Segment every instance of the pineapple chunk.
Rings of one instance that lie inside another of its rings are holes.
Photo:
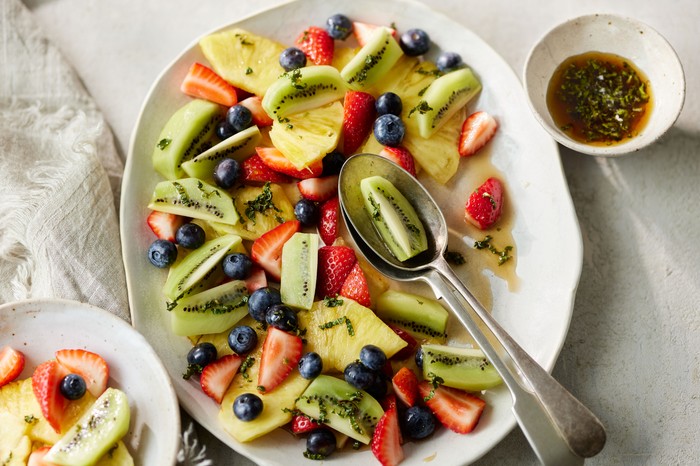
[[[24,465],[31,451],[31,441],[27,435],[28,425],[23,419],[18,416],[8,413],[0,412],[0,464],[5,465]]]
[[[342,70],[354,57],[359,50],[359,48],[339,47],[334,48],[334,54],[332,64],[338,71]]]

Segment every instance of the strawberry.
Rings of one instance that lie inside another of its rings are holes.
[[[105,360],[97,354],[83,349],[64,349],[56,352],[55,357],[59,364],[65,368],[68,372],[80,375],[85,381],[88,390],[93,396],[98,397],[106,390],[109,377],[109,368]]]
[[[60,384],[67,371],[56,360],[50,360],[39,365],[35,370],[32,376],[32,389],[44,417],[55,431],[60,434],[65,410],[68,404],[68,399],[63,396],[60,392]]]
[[[199,63],[193,63],[183,81],[180,88],[182,92],[193,97],[204,99],[229,107],[235,105],[238,101],[236,89],[230,84],[208,67]]]
[[[371,451],[383,466],[394,466],[399,464],[404,458],[404,453],[401,446],[401,434],[399,426],[397,410],[395,406],[386,411],[377,423],[371,442]]]
[[[8,346],[4,346],[0,351],[0,387],[1,387],[14,380],[19,376],[23,369],[25,364],[25,357],[23,353]]]
[[[359,22],[353,22],[353,33],[358,43],[361,47],[365,45],[373,32],[379,27],[385,27],[372,24],[365,23]],[[392,28],[389,28],[393,36],[396,37],[396,30]]]
[[[380,403],[384,411],[388,411],[388,410],[393,408],[396,409],[397,401],[396,396],[392,393],[388,393],[381,401],[380,399]]]
[[[320,213],[318,225],[318,232],[323,242],[327,245],[332,245],[339,235],[339,198],[336,196],[324,202],[320,205]]]
[[[252,294],[256,289],[267,287],[267,279],[265,274],[265,270],[258,265],[254,264],[250,275],[245,281],[247,289],[249,294]]]
[[[323,426],[313,419],[305,415],[301,414],[298,414],[293,416],[291,423],[291,428],[293,433],[297,434],[301,434],[309,432]]]
[[[477,424],[486,404],[483,400],[466,392],[448,387],[442,386],[435,388],[427,381],[421,381],[418,386],[419,393],[435,416],[444,426],[457,433],[464,434],[471,432]]]
[[[418,343],[412,335],[402,328],[391,325],[388,326],[401,338],[408,344],[406,346],[392,356],[392,359],[401,360],[409,358],[414,356],[417,345],[418,347]]]
[[[356,261],[356,257],[353,249],[346,246],[322,246],[318,252],[318,264],[317,295],[321,297],[333,297],[337,295],[344,284],[345,280],[352,270]]]
[[[284,174],[294,178],[303,179],[319,177],[323,171],[322,159],[302,169],[297,169],[280,151],[273,147],[256,147],[257,154],[267,166],[273,170]]]
[[[55,463],[49,463],[43,460],[45,456],[51,448],[50,446],[43,446],[33,451],[30,455],[27,460],[27,466],[51,466]]]
[[[246,159],[241,164],[241,179],[244,184],[253,185],[261,185],[268,181],[275,183],[288,183],[292,181],[291,177],[271,169],[258,155],[254,154]]]
[[[343,137],[343,153],[347,156],[354,154],[356,150],[360,147],[370,133],[376,116],[375,103],[375,99],[371,94],[360,91],[348,91],[345,96],[344,103],[344,112],[342,125]]]
[[[316,65],[331,65],[334,53],[334,41],[325,29],[315,26],[311,26],[302,32],[295,42],[299,49],[303,51],[311,62]]]
[[[263,345],[258,376],[258,388],[265,393],[269,393],[281,383],[282,383],[297,365],[302,355],[302,341],[301,337],[286,332],[275,327],[270,326],[268,329],[266,338]]]
[[[501,182],[495,178],[488,178],[485,182],[472,193],[466,202],[465,211],[465,220],[482,230],[490,228],[500,217],[502,211],[503,199],[503,190]]]
[[[406,406],[411,407],[415,405],[418,399],[418,390],[419,380],[413,371],[407,367],[403,367],[392,377],[392,385],[397,398],[403,402]]]
[[[184,217],[178,215],[157,211],[152,211],[147,218],[147,223],[155,235],[160,239],[164,239],[175,243],[175,235],[178,228],[187,221]]]
[[[306,199],[317,202],[323,202],[337,196],[338,192],[338,175],[331,175],[323,177],[305,179],[298,182],[297,186],[302,196]]]
[[[300,222],[296,220],[292,220],[283,223],[262,235],[254,241],[251,247],[251,258],[265,270],[274,280],[279,281],[281,274],[281,257],[283,245],[295,233],[300,230]]]
[[[258,96],[253,95],[238,102],[241,105],[247,108],[251,111],[253,124],[260,128],[270,126],[273,124],[273,120],[267,115],[262,106],[262,99]]]
[[[237,372],[242,362],[242,358],[235,354],[230,354],[222,357],[204,367],[201,373],[200,380],[201,387],[205,394],[214,399],[220,405],[230,384]]]
[[[367,280],[358,262],[355,262],[355,264],[350,272],[345,279],[339,292],[340,295],[349,298],[366,307],[370,307],[371,302]]]
[[[480,149],[493,137],[497,130],[498,124],[494,117],[483,111],[478,111],[467,117],[462,126],[459,142],[458,149],[461,156],[465,157],[473,155]]]
[[[392,161],[407,171],[415,177],[416,175],[415,160],[411,153],[405,148],[401,146],[392,147],[386,146],[380,151],[379,155],[384,157]]]

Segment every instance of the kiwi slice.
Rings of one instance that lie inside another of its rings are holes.
[[[414,294],[393,290],[387,290],[377,298],[376,307],[376,313],[384,321],[405,328],[413,333],[427,337],[446,338],[446,327],[449,313],[438,301]]]
[[[280,286],[281,299],[286,304],[295,308],[309,310],[313,306],[315,293],[318,264],[318,248],[319,244],[318,235],[314,233],[299,233],[294,234],[284,245],[282,251],[282,262]]]
[[[432,82],[423,95],[422,100],[410,112],[418,112],[417,119],[420,136],[428,138],[442,127],[452,116],[466,105],[481,89],[481,84],[470,68],[463,68],[445,74]]]
[[[390,29],[383,27],[379,27],[372,34],[365,45],[361,48],[350,62],[344,66],[340,74],[350,88],[357,90],[368,89],[390,71],[403,54],[400,46],[393,37]]]
[[[223,107],[211,102],[199,99],[195,99],[186,104],[174,113],[163,128],[158,138],[152,157],[153,168],[164,177],[171,180],[184,177],[185,173],[181,167],[182,163],[209,149],[212,145],[211,141],[215,133],[215,126],[222,117]]]
[[[117,389],[110,387],[97,399],[90,409],[78,421],[49,451],[44,458],[45,461],[53,464],[71,466],[85,466],[92,465],[118,442],[128,432],[130,419],[130,411],[127,397],[125,393]]]
[[[193,218],[229,224],[236,224],[239,220],[239,216],[234,206],[232,198],[224,191],[197,178],[185,178],[177,180],[163,181],[157,184],[152,195],[148,208],[154,210],[161,211]]]
[[[338,100],[344,97],[346,90],[346,86],[344,81],[337,69],[327,65],[303,67],[283,74],[272,84],[263,97],[262,104],[263,108],[272,119],[283,122],[284,117],[319,107]]]
[[[187,175],[191,177],[209,180],[213,178],[214,169],[219,162],[227,157],[238,161],[242,161],[254,152],[256,147],[261,139],[261,134],[257,126],[252,126],[226,139],[190,160],[182,163],[182,168]]]
[[[248,292],[245,281],[234,280],[210,289],[180,299],[170,313],[172,330],[176,335],[187,336],[216,333],[222,332],[230,328],[248,314],[247,303]]]
[[[480,349],[451,347],[443,345],[425,344],[422,346],[423,358],[423,375],[426,380],[436,377],[441,377],[443,385],[468,391],[476,391],[485,390],[499,385],[502,381],[497,371],[490,363]]]
[[[398,189],[388,180],[380,176],[372,176],[361,180],[360,187],[368,213],[374,226],[386,245],[394,256],[400,261],[405,261],[426,250],[428,246],[426,234],[423,225],[414,208]]]
[[[356,440],[366,444],[370,442],[375,427],[384,412],[379,402],[366,392],[352,386],[343,380],[327,375],[319,375],[296,401],[296,408],[303,413]]]

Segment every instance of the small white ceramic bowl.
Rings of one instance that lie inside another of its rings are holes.
[[[552,29],[531,50],[524,69],[523,82],[532,111],[540,123],[559,143],[578,152],[599,156],[617,156],[640,150],[657,140],[674,124],[682,109],[685,96],[685,81],[683,69],[678,57],[671,45],[654,29],[634,19],[608,14],[595,14],[570,20]],[[555,70],[566,58],[592,51],[615,54],[631,61],[649,80],[652,97],[651,114],[646,124],[637,135],[623,142],[606,146],[589,145],[574,140],[558,128],[551,116],[546,103],[547,87]]]

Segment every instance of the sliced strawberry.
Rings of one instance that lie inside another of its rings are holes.
[[[302,354],[302,341],[301,337],[286,332],[275,327],[268,327],[267,335],[263,344],[258,377],[258,386],[261,391],[268,393],[281,384],[297,365]]]
[[[342,125],[343,135],[343,153],[347,156],[354,154],[356,150],[360,147],[370,133],[376,116],[375,99],[371,94],[360,91],[348,91],[345,96],[344,103],[344,112]]]
[[[226,81],[210,68],[200,63],[194,62],[190,68],[181,85],[182,92],[193,97],[204,99],[229,107],[235,105],[238,101],[236,90],[231,84]]]
[[[352,270],[356,262],[356,257],[353,249],[346,246],[322,246],[318,252],[318,262],[317,295],[320,297],[333,297],[337,295],[344,284],[345,280]]]
[[[353,33],[358,43],[361,47],[365,45],[373,32],[379,27],[386,27],[377,25],[360,22],[353,22]],[[392,28],[387,28],[390,29],[393,36],[396,37],[396,30]]]
[[[397,400],[395,395],[392,393],[388,393],[381,401],[380,399],[380,403],[384,411],[388,411],[388,410],[393,408],[396,409],[397,404]]]
[[[269,181],[275,183],[288,183],[292,181],[292,178],[286,175],[271,169],[256,153],[246,159],[241,164],[241,179],[244,184],[251,185],[263,185],[264,183]]]
[[[214,399],[217,403],[221,403],[227,390],[238,370],[242,362],[242,358],[235,354],[230,354],[222,357],[204,367],[200,377],[200,385],[205,394]]]
[[[152,211],[147,218],[147,223],[155,235],[160,239],[164,239],[175,243],[175,235],[178,228],[186,222],[186,218],[178,215],[157,211]]]
[[[336,196],[324,202],[320,206],[320,213],[318,225],[318,232],[325,245],[332,245],[339,235],[339,198]]]
[[[309,432],[323,426],[313,419],[303,414],[299,414],[293,416],[291,423],[291,428],[293,433],[297,434],[301,434]]]
[[[400,443],[402,442],[398,419],[397,409],[394,407],[387,410],[377,423],[371,442],[371,451],[383,466],[394,466],[399,464],[404,458],[404,453]]]
[[[435,388],[427,381],[423,381],[419,383],[418,388],[420,395],[425,400],[427,405],[437,418],[444,426],[457,433],[464,434],[471,432],[476,426],[485,407],[486,403],[481,399],[466,392],[448,387],[442,386]]]
[[[19,376],[23,369],[25,364],[25,357],[23,353],[7,345],[0,349],[0,387],[14,380]]]
[[[503,202],[503,188],[501,182],[495,178],[488,178],[484,183],[471,194],[466,203],[465,210],[465,220],[482,230],[487,229],[497,222],[501,215]]]
[[[406,346],[392,356],[392,359],[401,360],[406,359],[415,355],[416,347],[418,346],[418,342],[416,340],[412,335],[402,328],[391,325],[388,326],[401,338],[408,344]]]
[[[323,171],[322,159],[302,169],[297,169],[280,151],[273,147],[256,147],[257,154],[267,166],[273,170],[284,174],[294,178],[303,179],[319,177]]]
[[[366,307],[370,307],[371,302],[367,280],[358,262],[355,262],[355,264],[343,283],[339,293],[342,296],[349,298]]]
[[[419,380],[412,370],[406,367],[402,367],[394,376],[392,379],[392,385],[397,398],[403,402],[406,406],[411,407],[415,405],[418,399],[418,390]]]
[[[465,157],[473,155],[487,143],[488,143],[497,131],[498,124],[494,117],[483,111],[478,111],[467,117],[462,126],[458,149],[461,156]]]
[[[44,446],[37,449],[32,452],[27,460],[27,466],[54,466],[56,463],[49,463],[43,460],[44,458],[49,451],[51,447],[49,446]]]
[[[337,196],[338,192],[338,175],[331,175],[323,177],[305,179],[298,182],[297,186],[302,196],[306,199],[317,202],[323,202]]]
[[[32,389],[44,417],[56,432],[60,434],[65,410],[68,404],[68,399],[63,396],[60,392],[60,382],[67,373],[66,369],[54,360],[50,360],[39,365],[35,370],[32,376]]]
[[[251,294],[258,289],[263,288],[267,286],[267,280],[265,270],[261,267],[255,264],[250,275],[245,281],[247,289],[249,294]]]
[[[262,99],[258,96],[253,95],[238,102],[241,105],[247,108],[251,111],[253,124],[261,128],[273,125],[273,120],[266,113],[262,106]]]
[[[281,224],[256,239],[251,247],[251,258],[265,270],[274,280],[279,281],[281,276],[281,257],[283,245],[295,233],[300,230],[300,222],[296,220],[292,220]]]
[[[93,396],[98,397],[106,390],[109,377],[109,368],[105,360],[98,354],[82,349],[63,349],[55,353],[56,360],[68,371],[79,375],[85,380],[88,390]]]
[[[318,65],[331,65],[334,53],[334,41],[325,29],[315,26],[311,26],[302,32],[295,42],[298,48],[302,50],[313,64]]]
[[[392,147],[386,146],[380,151],[379,155],[384,157],[392,161],[407,171],[415,177],[416,173],[415,162],[414,158],[408,149],[401,146]]]

